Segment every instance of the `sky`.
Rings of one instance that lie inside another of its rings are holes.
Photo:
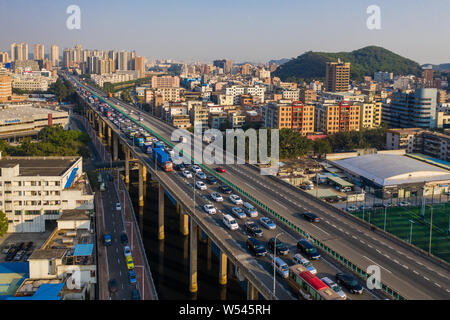
[[[43,43],[47,54],[51,44],[58,44],[60,49],[80,44],[87,49],[122,50],[135,50],[137,54],[152,59],[169,59],[204,62],[224,58],[238,62],[266,62],[272,59],[293,58],[309,50],[331,52],[350,51],[370,45],[380,46],[420,63],[450,63],[450,0],[275,0],[167,0],[161,1],[147,0],[0,0],[0,51],[9,51],[11,42],[27,42],[31,54],[35,43]],[[70,15],[65,12],[70,4],[79,6],[81,14],[81,29],[69,30],[65,24]],[[369,30],[365,24],[370,15],[366,11],[369,5],[377,5],[380,9],[381,29]]]

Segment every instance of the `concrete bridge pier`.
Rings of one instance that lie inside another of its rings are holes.
[[[129,187],[130,179],[130,150],[124,146],[125,160],[125,181],[127,188]]]
[[[118,159],[118,150],[119,140],[117,135],[115,133],[113,136],[113,161],[117,161]]]
[[[161,183],[159,183],[158,188],[158,240],[163,240],[164,238],[164,188]]]
[[[210,271],[212,266],[212,243],[210,238],[208,236],[207,241],[207,270]]]
[[[181,204],[177,203],[176,208],[177,212],[180,216],[180,231],[182,235],[187,236],[189,233],[189,216],[183,212],[183,208],[182,208]]]
[[[258,292],[256,288],[247,280],[247,300],[258,300]]]
[[[191,218],[190,229],[190,274],[189,289],[191,293],[198,292],[197,275],[197,235],[198,237],[197,228],[197,224]]]
[[[111,147],[111,143],[112,133],[111,127],[108,126],[108,132],[107,130],[108,135],[108,139],[107,143],[108,147]]]
[[[143,174],[143,170],[144,166],[140,161],[138,164],[139,171],[138,176],[139,174],[139,180],[138,187],[139,191],[138,198],[139,199],[138,202],[139,207],[143,207],[144,205],[144,196],[143,191],[144,187]]]
[[[222,285],[226,285],[227,283],[227,264],[228,260],[226,255],[222,252],[221,251],[219,258],[219,283]]]

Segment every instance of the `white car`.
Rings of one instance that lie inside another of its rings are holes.
[[[196,176],[196,177],[203,180],[204,179],[206,179],[206,175],[201,171],[199,171],[195,174]]]
[[[116,205],[116,210],[119,211],[121,210],[121,206],[120,202],[117,202]]]
[[[276,224],[270,219],[267,217],[262,217],[261,216],[260,221],[267,229],[272,230],[276,228]]]
[[[303,265],[307,270],[308,271],[312,273],[313,275],[317,273],[317,272],[316,268],[312,265],[310,261],[299,254],[295,254],[293,257],[293,259],[294,263]]]
[[[192,173],[190,171],[186,170],[184,171],[182,172],[184,173],[182,173],[185,178],[192,178]]]
[[[328,277],[324,277],[320,279],[343,299],[345,300],[347,297],[345,293],[341,288],[339,285],[338,285]]]
[[[358,208],[357,207],[352,205],[353,206],[348,206],[346,210],[349,212],[353,212],[358,210]]]
[[[400,203],[399,201],[399,206],[402,207],[406,207],[411,205],[411,203],[407,201],[401,201]]]
[[[246,216],[243,210],[241,209],[243,208],[237,207],[233,207],[231,210],[234,215],[240,219],[242,219],[246,218]]]
[[[217,213],[216,212],[216,211],[215,207],[211,204],[206,204],[203,206],[203,210],[204,209],[206,213],[213,214]]]
[[[194,164],[191,168],[192,172],[196,173],[201,171],[201,168],[199,166],[195,165]]]
[[[243,200],[237,195],[233,194],[231,195],[229,196],[231,197],[229,197],[231,201],[235,204],[243,204]]]
[[[222,202],[223,201],[223,197],[218,193],[217,192],[213,192],[212,194],[211,192],[211,197],[214,201],[218,202]]]
[[[207,188],[206,184],[204,182],[200,181],[196,181],[196,187],[201,190],[206,190]]]
[[[129,246],[124,246],[124,253],[125,257],[130,256],[131,256],[131,250]]]

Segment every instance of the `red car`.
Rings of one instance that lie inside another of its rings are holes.
[[[220,173],[224,173],[227,171],[222,167],[217,167],[215,170]]]

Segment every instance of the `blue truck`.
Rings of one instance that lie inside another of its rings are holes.
[[[154,148],[162,148],[162,149],[164,148],[164,144],[160,141],[157,141],[153,143]]]
[[[173,165],[171,161],[170,162],[170,157],[168,153],[165,152],[163,148],[154,148],[152,149],[154,160],[155,158],[157,163],[164,171],[169,172],[173,170]]]
[[[141,148],[143,147],[145,140],[143,137],[139,136],[135,136],[134,139],[134,141],[135,145],[136,145]]]
[[[103,241],[105,246],[111,246],[112,244],[112,238],[110,233],[106,233],[105,235],[104,233]]]

